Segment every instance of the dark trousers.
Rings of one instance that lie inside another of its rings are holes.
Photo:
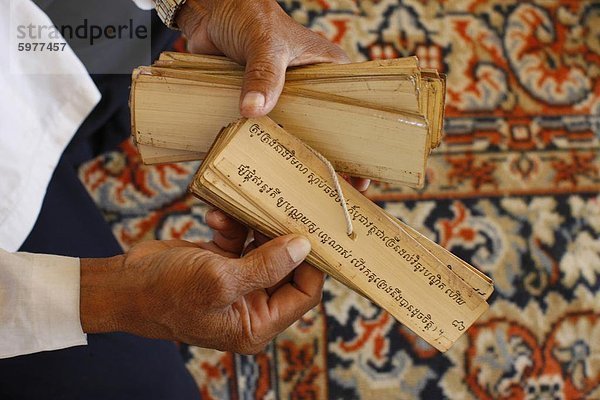
[[[186,400],[199,398],[199,392],[174,343],[160,340],[152,340],[121,333],[88,335],[88,345],[0,360],[0,399],[99,399],[165,399]],[[77,169],[81,162],[114,146],[129,135],[129,116],[127,108],[129,77],[113,75],[94,78],[103,95],[103,99],[79,130],[63,155],[50,183],[41,212],[33,230],[20,250],[30,252],[56,254],[77,257],[108,257],[122,252],[107,223],[78,178]],[[156,43],[156,47],[164,48],[174,39],[168,36],[163,43]]]

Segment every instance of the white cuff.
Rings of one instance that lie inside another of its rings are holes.
[[[154,8],[155,7],[155,3],[154,0],[133,0],[136,5],[137,6],[141,9],[145,10],[149,10]]]
[[[0,358],[4,358],[43,351],[62,349],[68,347],[87,344],[87,339],[82,330],[79,311],[80,291],[80,262],[78,258],[22,253],[12,254],[0,251],[0,285],[5,288],[0,309]]]

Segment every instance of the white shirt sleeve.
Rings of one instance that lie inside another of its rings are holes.
[[[0,248],[0,358],[4,358],[37,352],[87,344],[86,336],[81,327],[79,309],[80,275],[80,260],[76,258],[25,253],[8,253]]]
[[[154,0],[133,0],[134,2],[140,9],[147,10],[153,9],[155,7],[155,3]]]
[[[48,183],[64,149],[86,117],[100,100],[100,94],[82,63],[68,45],[60,52],[17,53],[17,26],[52,26],[52,21],[31,0],[0,0],[0,53],[5,55],[9,62],[0,63],[0,194],[0,358],[86,344],[86,337],[81,328],[79,312],[80,276],[79,260],[74,258],[23,253],[9,253],[19,248],[31,230],[38,216]],[[142,9],[154,8],[153,0],[132,0]]]
[[[0,65],[0,329],[0,357],[8,357],[35,352],[86,344],[86,337],[82,332],[79,313],[79,260],[72,258],[7,252],[16,251],[26,239],[38,216],[48,183],[64,149],[84,120],[100,99],[100,94],[83,65],[69,46],[58,52],[17,52],[17,27],[31,25],[50,26],[51,20],[30,0],[0,0],[0,53],[5,55],[5,60]]]
[[[0,248],[15,252],[24,241],[31,230],[38,216],[49,181],[63,151],[81,124],[100,99],[100,94],[82,63],[68,45],[61,51],[17,52],[18,38],[17,27],[30,25],[49,26],[51,22],[47,15],[30,0],[22,1],[0,0],[0,53],[9,61],[0,63],[0,178]]]

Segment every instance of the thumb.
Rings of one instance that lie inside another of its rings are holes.
[[[273,50],[249,52],[252,56],[247,58],[242,88],[240,102],[240,110],[242,115],[249,118],[263,116],[269,113],[276,104],[284,86],[286,69],[288,65],[288,57]]]
[[[310,252],[311,248],[311,244],[305,237],[298,235],[287,235],[270,241],[252,251],[240,259],[233,261],[237,265],[235,270],[239,280],[241,294],[246,294],[254,290],[268,288],[275,285],[283,279],[303,261]]]

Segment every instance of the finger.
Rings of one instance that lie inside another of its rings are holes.
[[[302,315],[315,305],[315,300],[320,299],[325,278],[325,274],[307,263],[304,263],[294,271],[293,281],[281,287],[273,293],[269,301],[269,305],[272,314],[282,317],[289,314],[292,314],[299,304],[301,307],[297,312]]]
[[[361,192],[361,193],[366,191],[369,187],[371,182],[370,179],[354,177],[350,177],[350,182],[354,188]]]
[[[251,51],[247,58],[240,101],[240,110],[242,115],[246,117],[257,117],[266,115],[271,111],[277,102],[282,91],[285,80],[285,73],[289,59],[283,49],[267,48]]]
[[[269,296],[271,295],[275,292],[281,287],[293,281],[295,270],[294,270],[284,277],[283,279],[273,286],[266,289],[265,288],[266,292]],[[304,264],[303,262],[298,268]]]
[[[304,237],[299,235],[286,235],[272,240],[254,250],[240,259],[232,261],[233,267],[229,269],[237,279],[239,294],[243,295],[257,289],[264,289],[275,285],[302,262],[310,252],[311,248],[310,242]]]
[[[366,178],[355,177],[349,176],[350,175],[340,173],[339,175],[361,193],[365,192],[369,187],[371,182],[371,180]]]
[[[248,302],[250,309],[250,316],[253,320],[252,325],[258,328],[257,335],[261,337],[272,337],[288,327],[320,302],[322,296],[322,292],[325,275],[320,271],[306,263],[302,263],[294,272],[293,282],[284,284],[269,296],[265,291],[257,291],[248,296]]]
[[[246,254],[260,246],[265,244],[271,239],[264,235],[260,233],[255,231],[254,234],[254,240],[248,244],[244,250],[244,254]],[[267,294],[270,295],[274,292],[280,287],[292,280],[294,275],[294,271],[292,271],[275,285],[265,289]]]
[[[245,226],[221,210],[214,208],[207,212],[205,216],[205,220],[209,227],[215,230],[222,231],[227,231],[232,230],[239,227],[243,227]]]
[[[239,222],[235,220],[220,210],[216,209],[211,209],[206,215],[205,220],[208,226],[214,230],[213,241],[218,247],[225,251],[239,255],[242,251],[248,235],[248,228]]]
[[[316,33],[304,28],[303,36],[306,37],[306,44],[299,48],[299,52],[293,57],[289,65],[291,66],[295,66],[318,63],[339,63],[343,64],[352,62],[343,49]]]
[[[273,293],[280,287],[291,281],[292,281],[294,275],[294,271],[291,271],[282,279],[279,282],[272,286],[264,289],[267,295],[269,295],[269,296]],[[256,242],[254,241],[247,245],[244,251],[245,253],[249,252],[254,249],[257,248]]]

